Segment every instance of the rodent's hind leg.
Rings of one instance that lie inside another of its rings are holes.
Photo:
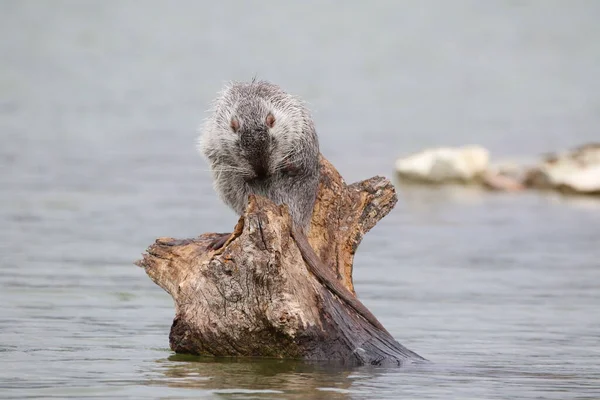
[[[223,246],[228,240],[231,237],[232,233],[217,233],[218,237],[213,240],[208,246],[207,249],[210,250],[217,250],[223,247]]]

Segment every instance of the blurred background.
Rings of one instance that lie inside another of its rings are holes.
[[[312,398],[397,398],[402,396],[472,398],[552,398],[600,396],[600,205],[597,199],[534,193],[494,194],[466,188],[399,188],[399,205],[365,237],[355,260],[355,287],[360,298],[401,343],[436,363],[428,370],[371,370],[339,371],[296,363],[235,363],[190,361],[173,355],[168,348],[168,334],[174,313],[172,300],[133,263],[157,236],[193,237],[204,232],[230,231],[237,219],[213,193],[208,167],[194,148],[199,127],[216,92],[229,80],[267,79],[310,102],[323,153],[350,183],[379,174],[393,178],[395,158],[431,146],[479,143],[498,156],[536,155],[600,139],[600,1],[300,1],[68,1],[0,0],[0,392],[0,397],[143,397]]]

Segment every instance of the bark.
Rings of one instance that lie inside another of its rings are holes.
[[[245,215],[240,218],[231,237],[222,249],[207,251],[207,246],[219,234],[207,233],[193,239],[158,238],[138,263],[154,281],[174,298],[176,315],[170,332],[170,347],[175,352],[210,356],[265,357],[336,361],[348,364],[402,365],[406,362],[419,362],[425,360],[396,341],[385,330],[379,329],[360,315],[331,291],[309,271],[292,230],[291,219],[285,205],[278,206],[263,197],[251,196]],[[364,235],[393,208],[397,200],[393,185],[386,178],[376,177],[347,186],[330,162],[321,157],[321,180],[308,240],[323,264],[331,267],[344,286],[354,293],[352,281],[352,267],[354,255]]]

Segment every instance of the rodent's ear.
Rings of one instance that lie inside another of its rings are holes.
[[[269,128],[273,128],[273,127],[275,124],[275,118],[272,113],[269,113],[266,118],[266,124]]]
[[[230,124],[232,130],[237,133],[240,127],[240,125],[238,120],[236,117],[232,117]]]

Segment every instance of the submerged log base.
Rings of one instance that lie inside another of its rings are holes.
[[[239,221],[225,246],[216,251],[207,250],[219,234],[205,234],[195,239],[179,240],[159,237],[137,264],[143,268],[153,281],[169,293],[175,301],[176,315],[171,328],[170,345],[175,352],[211,356],[270,357],[336,361],[348,364],[400,365],[409,362],[422,362],[423,358],[399,344],[384,330],[378,329],[358,314],[356,310],[335,295],[308,270],[292,231],[291,219],[286,206],[277,206],[265,198],[251,196],[246,213]],[[323,175],[309,240],[325,264],[333,266],[347,288],[352,289],[351,271],[353,255],[364,234],[393,207],[396,197],[391,184],[383,178],[375,178],[347,187],[332,166],[323,159]],[[327,222],[333,217],[330,228]]]

